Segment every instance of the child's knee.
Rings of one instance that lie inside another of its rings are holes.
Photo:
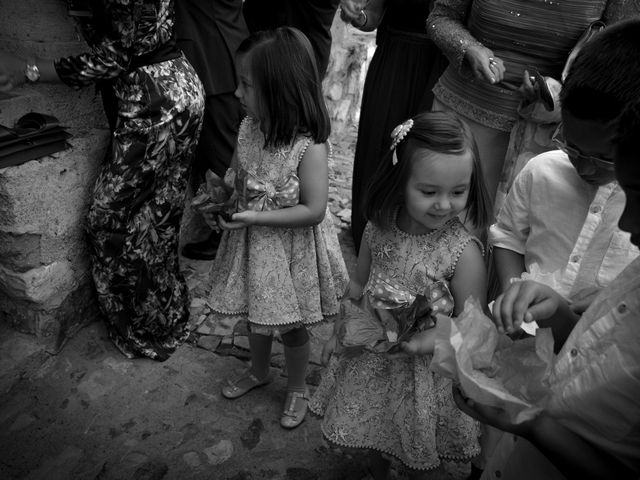
[[[285,333],[281,335],[284,345],[288,347],[296,347],[301,346],[305,344],[309,341],[309,337],[308,332],[305,326],[301,326]]]

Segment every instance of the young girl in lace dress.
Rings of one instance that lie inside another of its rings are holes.
[[[433,312],[456,316],[463,308],[464,301],[471,296],[484,303],[486,294],[485,269],[480,242],[468,233],[458,215],[466,217],[480,229],[488,219],[488,200],[474,141],[468,127],[452,113],[430,112],[411,118],[393,131],[391,152],[379,167],[369,190],[365,210],[369,221],[365,229],[355,273],[349,285],[348,296],[375,315],[400,317],[419,295],[425,296]],[[438,467],[441,459],[468,460],[479,452],[476,423],[458,410],[453,401],[450,381],[429,371],[435,328],[428,327],[401,343],[403,354],[389,355],[368,347],[354,354],[344,348],[357,342],[358,332],[375,330],[349,325],[362,320],[348,318],[345,325],[336,324],[333,337],[326,344],[322,359],[334,354],[309,406],[313,412],[323,416],[322,431],[326,439],[339,446],[368,448],[374,453],[370,474],[376,479],[387,478],[390,455],[409,468],[411,478],[426,478],[425,471]],[[394,340],[387,331],[387,340]]]
[[[282,337],[288,377],[286,398],[280,424],[286,428],[296,428],[306,415],[308,395],[305,380],[310,351],[307,327],[339,312],[340,300],[348,279],[338,240],[327,209],[329,143],[330,126],[311,45],[304,35],[295,29],[284,27],[273,31],[256,33],[243,42],[238,51],[239,84],[236,94],[248,115],[241,124],[236,151],[224,181],[233,185],[238,196],[238,211],[228,219],[209,216],[208,221],[221,227],[224,232],[212,269],[209,302],[215,311],[248,317],[250,331],[251,367],[237,378],[226,380],[222,395],[232,400],[271,381],[270,356],[273,332],[277,330]]]

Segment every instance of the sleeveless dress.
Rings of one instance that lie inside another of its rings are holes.
[[[336,314],[340,309],[340,299],[348,281],[348,275],[328,207],[324,220],[316,226],[293,228],[278,228],[263,226],[250,226],[244,229],[225,231],[211,269],[211,286],[209,303],[213,310],[228,314],[242,314],[256,327],[283,329],[320,322],[324,317]],[[240,126],[237,150],[237,170],[228,170],[225,181],[233,183],[238,194],[238,210],[270,210],[295,206],[299,201],[299,180],[297,176],[298,166],[312,139],[306,136],[298,136],[290,145],[276,149],[263,149],[264,138],[257,121],[247,116]]]
[[[436,468],[442,459],[467,460],[479,453],[478,437],[479,429],[477,422],[459,411],[452,398],[451,381],[429,371],[431,355],[390,359],[385,355],[366,350],[355,357],[351,354],[333,355],[309,406],[313,413],[324,416],[321,427],[324,436],[331,443],[346,447],[369,448],[392,455],[410,468],[423,470]],[[374,304],[389,301],[385,291],[379,288],[381,278],[396,289],[415,295],[425,292],[435,282],[444,282],[447,286],[453,276],[459,256],[471,241],[479,242],[469,234],[456,217],[437,230],[424,235],[409,235],[399,230],[394,220],[392,229],[383,230],[370,223],[365,227],[364,238],[371,250],[371,270],[364,292]]]

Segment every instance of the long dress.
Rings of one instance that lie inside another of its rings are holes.
[[[328,441],[341,446],[367,448],[390,454],[410,468],[423,470],[437,468],[441,458],[467,460],[479,453],[478,437],[479,429],[475,421],[458,410],[452,398],[451,381],[428,370],[432,355],[390,359],[387,355],[365,351],[356,356],[350,353],[333,355],[320,383],[309,405],[311,411],[324,417],[321,426],[322,433]],[[391,285],[394,292],[406,292],[412,295],[424,294],[434,283],[442,282],[448,286],[460,255],[469,242],[475,241],[456,217],[439,229],[424,235],[409,235],[399,230],[394,221],[392,230],[382,230],[370,223],[366,227],[363,239],[371,249],[372,263],[368,281],[364,291],[373,304],[387,301],[388,293],[382,284]]]
[[[111,147],[97,179],[87,221],[88,236],[92,249],[92,271],[100,305],[111,338],[126,357],[145,356],[164,361],[188,335],[189,302],[187,286],[180,272],[177,252],[179,227],[184,205],[188,169],[196,146],[201,126],[204,98],[202,85],[192,67],[172,44],[173,20],[173,0],[123,2],[116,0],[90,2],[95,9],[92,22],[84,23],[82,29],[92,50],[88,53],[56,60],[55,67],[62,81],[77,88],[96,82],[110,87],[103,90],[106,111],[113,129]]]
[[[292,228],[278,228],[252,225],[244,229],[224,231],[212,268],[209,303],[213,310],[224,313],[241,315],[248,318],[254,332],[289,329],[301,325],[311,325],[339,312],[340,302],[348,277],[337,236],[332,223],[331,213],[327,210],[324,220],[316,226]],[[246,117],[240,127],[237,150],[238,165],[236,170],[230,169],[225,178],[234,184],[239,197],[239,209],[270,210],[295,206],[299,201],[299,182],[297,171],[300,162],[312,139],[301,134],[288,146],[274,149],[264,148],[264,137],[256,120]]]
[[[390,145],[390,133],[396,126],[417,113],[430,110],[433,98],[431,90],[446,66],[446,60],[439,50],[426,36],[425,20],[429,12],[430,0],[397,0],[389,3],[383,19],[377,30],[377,46],[366,75],[363,93],[354,162],[352,192],[352,209],[351,228],[356,250],[359,250],[361,238],[366,222],[363,211],[363,204],[368,183]]]

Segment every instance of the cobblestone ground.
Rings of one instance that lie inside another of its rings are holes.
[[[321,439],[318,419],[310,415],[301,426],[292,431],[285,431],[278,425],[286,384],[281,345],[274,345],[273,370],[277,374],[274,382],[235,401],[226,400],[219,394],[225,378],[246,368],[248,353],[246,328],[234,318],[213,315],[202,293],[210,262],[185,261],[184,268],[192,294],[192,338],[163,364],[143,359],[129,361],[122,357],[107,338],[103,324],[98,321],[80,331],[56,357],[46,354],[28,337],[0,325],[0,479],[55,480],[175,480],[358,480],[365,475],[367,458],[363,452],[341,452],[328,447]],[[334,138],[335,154],[331,164],[330,207],[335,217],[346,262],[351,271],[356,263],[348,231],[350,208],[350,178],[355,130],[337,133]],[[317,385],[321,371],[319,356],[321,345],[330,333],[331,324],[312,329],[312,363],[307,381],[312,386]],[[434,480],[464,479],[469,466],[448,463],[428,477]],[[393,479],[405,478],[405,472],[392,470]]]

